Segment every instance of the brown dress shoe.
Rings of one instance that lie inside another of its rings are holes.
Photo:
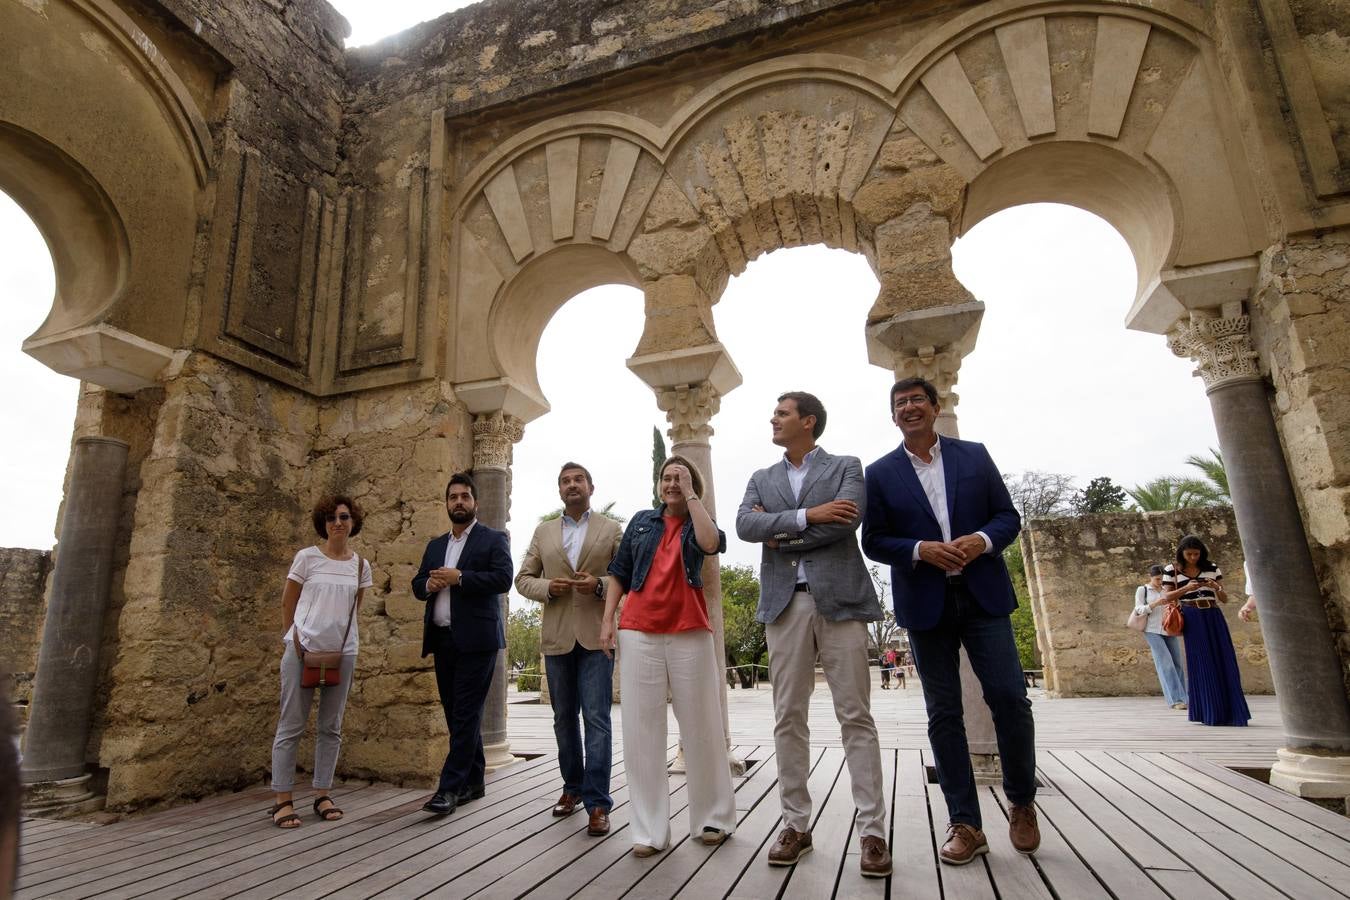
[[[981,830],[964,823],[949,823],[947,838],[939,853],[941,862],[953,865],[963,865],[969,863],[978,855],[986,854],[988,850],[987,841]]]
[[[892,858],[884,839],[876,836],[862,836],[861,841],[861,873],[864,877],[879,878],[889,876],[892,871]]]
[[[790,827],[785,827],[779,834],[777,839],[770,849],[767,857],[769,865],[782,866],[789,866],[795,864],[803,853],[809,852],[812,848],[812,840],[810,832],[799,832]]]
[[[1009,838],[1013,846],[1018,852],[1029,856],[1038,850],[1041,840],[1036,811],[1032,804],[1012,805],[1010,811]]]
[[[564,792],[553,808],[552,813],[554,817],[563,817],[572,815],[581,803],[581,797]]]
[[[596,807],[590,811],[587,833],[592,836],[602,836],[607,834],[610,829],[610,825],[608,811],[600,807]]]

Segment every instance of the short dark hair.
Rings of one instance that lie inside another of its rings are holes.
[[[890,410],[893,411],[895,396],[901,392],[908,391],[916,387],[922,388],[930,403],[936,407],[939,402],[937,390],[933,384],[925,379],[917,377],[912,377],[897,381],[890,390]]]
[[[1155,564],[1148,567],[1148,574],[1150,577],[1159,576],[1165,574],[1165,568],[1163,565]]]
[[[790,391],[779,396],[776,401],[780,403],[786,400],[792,400],[796,405],[797,412],[800,417],[815,416],[815,421],[813,431],[813,438],[818,439],[824,432],[826,421],[826,411],[820,400],[814,395],[807,392],[795,391]]]
[[[462,472],[457,472],[452,475],[448,481],[445,493],[445,498],[448,503],[449,494],[451,487],[458,484],[467,486],[472,498],[477,501],[476,484],[469,474]]]
[[[1210,560],[1207,547],[1199,537],[1193,534],[1189,534],[1182,537],[1178,545],[1176,556],[1176,564],[1179,570],[1185,565],[1184,550],[1195,549],[1200,551],[1199,568],[1203,570],[1213,567],[1212,561]]]
[[[312,524],[319,537],[327,539],[327,522],[330,516],[336,516],[338,505],[346,505],[352,518],[351,528],[349,535],[353,537],[360,533],[364,516],[359,506],[347,495],[328,495],[319,500],[314,507],[312,513]]]
[[[594,484],[591,474],[586,467],[576,462],[568,461],[561,466],[558,476],[559,483],[563,473],[569,470],[580,470],[585,476],[589,486],[593,488]]]

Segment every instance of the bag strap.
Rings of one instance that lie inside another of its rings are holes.
[[[361,577],[363,569],[363,562],[359,554],[354,554],[356,559],[356,591],[354,595],[347,625],[345,629],[341,649],[345,650],[346,641],[350,631],[354,616],[361,588]]]

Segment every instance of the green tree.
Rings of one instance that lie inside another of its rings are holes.
[[[900,630],[893,613],[889,581],[881,574],[879,565],[871,565],[868,570],[884,614],[881,620],[868,623],[868,634],[874,650],[878,657]]]
[[[658,427],[653,425],[652,472],[652,509],[660,507],[661,501],[658,485],[661,473],[661,466],[666,458],[666,450],[663,438]]]
[[[1206,484],[1196,479],[1188,479],[1175,476],[1162,476],[1126,490],[1140,512],[1148,512],[1167,511],[1209,505],[1209,494]]]
[[[1203,494],[1208,504],[1219,505],[1231,505],[1232,501],[1227,474],[1220,451],[1210,447],[1211,457],[1207,458],[1197,455],[1187,457],[1186,464],[1200,471],[1203,476]]]
[[[507,630],[507,659],[509,667],[521,666],[529,672],[534,673],[534,677],[527,680],[527,676],[522,676],[517,685],[522,690],[537,690],[540,662],[542,608],[538,605],[532,602],[530,607],[512,612],[508,617]]]
[[[755,615],[760,593],[760,585],[751,567],[744,565],[729,566],[723,565],[720,576],[722,591],[726,661],[727,666],[745,666],[762,662],[768,652],[764,625],[756,621]],[[737,673],[743,687],[751,687],[751,669],[738,669]]]
[[[1099,476],[1091,480],[1087,487],[1077,492],[1072,501],[1075,513],[1079,515],[1119,511],[1123,509],[1127,498],[1125,490],[1114,484],[1108,476]]]
[[[1010,618],[1021,665],[1025,669],[1037,669],[1041,667],[1034,620],[1024,561],[1020,541],[1014,541],[1004,551],[1003,556],[1011,578],[1018,603]]]

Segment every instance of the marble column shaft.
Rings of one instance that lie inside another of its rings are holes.
[[[22,768],[22,781],[27,784],[77,778],[85,773],[86,746],[89,738],[104,618],[109,596],[114,551],[118,533],[128,445],[122,441],[99,437],[82,437],[74,442],[72,465],[38,663]]]

